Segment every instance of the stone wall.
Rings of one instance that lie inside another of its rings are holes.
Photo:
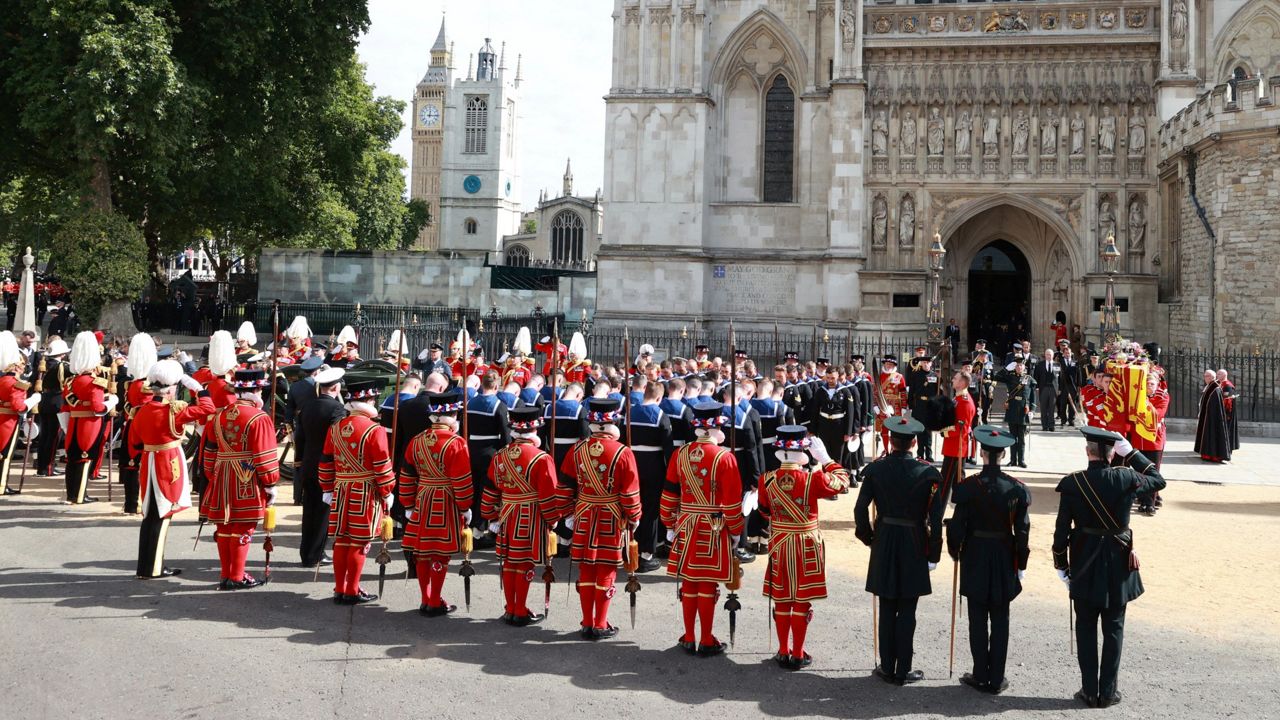
[[[1280,338],[1280,268],[1275,255],[1280,248],[1280,110],[1273,101],[1280,86],[1280,77],[1271,77],[1263,99],[1257,99],[1257,80],[1241,81],[1236,88],[1237,102],[1230,102],[1226,85],[1216,87],[1166,122],[1160,132],[1161,178],[1165,181],[1180,181],[1183,191],[1176,201],[1177,218],[1165,225],[1175,234],[1162,242],[1164,254],[1171,252],[1168,239],[1178,242],[1180,252],[1178,292],[1167,295],[1161,309],[1168,319],[1167,343],[1173,346],[1208,347],[1223,350],[1274,348]],[[1217,239],[1214,243],[1199,216],[1192,195],[1197,199]]]

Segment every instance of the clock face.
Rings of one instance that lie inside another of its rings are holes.
[[[440,109],[434,105],[425,105],[420,109],[419,118],[421,125],[428,127],[434,127],[439,123],[440,117]]]
[[[478,193],[481,188],[482,183],[479,177],[474,175],[469,175],[464,180],[463,187],[466,192],[470,194]]]
[[[506,196],[510,197],[512,190],[512,185],[510,181],[506,181],[504,192]]]

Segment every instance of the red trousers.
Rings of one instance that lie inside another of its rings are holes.
[[[711,646],[719,644],[712,632],[716,605],[719,595],[719,586],[715,582],[683,580],[680,589],[680,594],[685,632],[681,638],[681,642],[695,642],[694,627],[696,618],[700,622],[701,632],[696,641],[698,645]]]
[[[215,525],[215,535],[221,567],[221,578],[225,580],[242,581],[246,577],[245,568],[254,530],[257,522],[247,522],[221,523]]]
[[[579,576],[577,584],[582,611],[581,627],[604,629],[610,626],[607,620],[610,602],[616,591],[615,582],[618,567],[612,564],[590,563],[580,563],[579,568]]]
[[[506,614],[516,617],[531,617],[534,613],[527,608],[527,599],[531,584],[535,576],[534,563],[526,561],[518,562],[504,561],[502,569],[502,584],[505,602],[504,609]]]
[[[449,555],[432,554],[428,555],[416,555],[415,560],[417,575],[421,597],[421,604],[434,608],[443,606],[447,604],[442,596],[443,583],[447,574],[450,559]]]
[[[335,576],[335,593],[352,596],[358,595],[360,591],[360,580],[370,544],[347,540],[342,537],[335,541],[333,553],[334,560],[333,565]]]
[[[803,659],[805,655],[803,648],[808,625],[811,619],[811,603],[803,602],[781,602],[775,604],[773,614],[779,642],[779,655],[788,655],[797,659]]]

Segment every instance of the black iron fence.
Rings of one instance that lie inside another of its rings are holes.
[[[282,333],[297,315],[305,316],[314,336],[323,340],[338,333],[344,325],[395,326],[403,314],[405,322],[410,325],[460,323],[465,320],[473,323],[481,317],[478,310],[451,307],[433,306],[368,305],[348,303],[291,302],[281,304],[279,323]],[[206,336],[217,330],[227,330],[234,333],[245,320],[253,321],[260,338],[270,338],[273,324],[271,304],[254,301],[239,303],[222,303],[204,300],[191,306],[177,304],[170,301],[134,303],[135,322],[141,330],[151,332],[166,330],[181,335]]]
[[[1167,372],[1171,401],[1168,418],[1197,418],[1205,370],[1226,369],[1238,395],[1234,403],[1237,420],[1245,422],[1280,422],[1280,354],[1273,352],[1235,353],[1211,353],[1206,350],[1164,350],[1161,361]]]

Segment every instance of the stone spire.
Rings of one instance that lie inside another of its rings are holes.
[[[431,49],[433,53],[438,52],[445,52],[449,50],[447,38],[445,18],[442,13],[442,19],[438,34],[434,44]]]
[[[563,195],[566,197],[572,196],[573,190],[573,175],[571,169],[571,158],[567,160],[565,173],[563,179]]]

